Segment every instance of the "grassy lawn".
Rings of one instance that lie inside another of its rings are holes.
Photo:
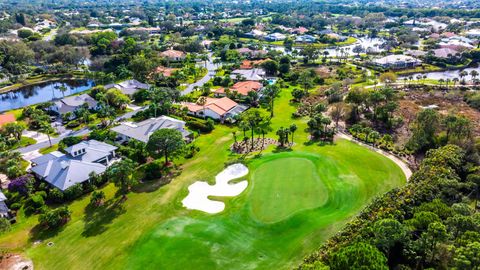
[[[111,183],[103,189],[109,202],[108,207],[99,209],[85,209],[89,201],[88,196],[73,202],[69,205],[72,215],[70,222],[59,231],[47,236],[36,234],[33,229],[37,222],[37,216],[26,217],[21,213],[11,232],[0,236],[0,247],[21,252],[34,261],[36,269],[261,269],[287,269],[298,264],[302,258],[335,233],[368,202],[375,196],[404,183],[405,179],[400,169],[394,163],[380,155],[348,141],[340,140],[333,145],[321,146],[307,142],[308,137],[305,131],[307,119],[291,119],[296,107],[288,102],[291,98],[290,89],[284,89],[276,101],[275,116],[272,122],[273,129],[295,123],[298,127],[292,152],[275,153],[273,145],[261,155],[247,159],[249,187],[240,196],[233,198],[218,198],[226,203],[225,211],[215,216],[183,208],[181,201],[187,194],[189,185],[199,180],[214,181],[214,176],[223,169],[226,162],[240,158],[228,150],[233,141],[232,131],[237,129],[219,124],[211,134],[201,136],[194,142],[201,150],[194,158],[180,161],[183,172],[166,186],[157,181],[141,184],[135,188],[124,203],[116,203],[118,199],[114,195],[117,189]],[[267,137],[276,137],[273,130]]]
[[[32,138],[28,137],[22,136],[20,141],[19,141],[12,146],[11,149],[15,149],[28,146],[36,143],[36,140]]]
[[[133,247],[128,259],[127,269],[188,269],[194,265],[196,269],[289,269],[299,263],[303,256],[314,250],[321,243],[337,231],[374,196],[401,185],[405,181],[401,171],[390,161],[351,142],[340,141],[335,145],[319,148],[317,153],[297,152],[290,152],[267,154],[263,157],[251,160],[247,165],[251,171],[247,191],[237,198],[224,199],[227,203],[226,211],[217,215],[209,215],[198,212],[169,219],[141,237]],[[158,254],[168,254],[168,256],[158,256]]]
[[[46,154],[50,153],[54,151],[57,151],[58,149],[58,144],[54,144],[51,146],[45,147],[40,149],[39,152],[39,153],[43,155]]]

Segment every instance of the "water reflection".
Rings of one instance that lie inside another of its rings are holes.
[[[17,90],[0,94],[0,112],[20,108],[31,105],[50,101],[81,92],[85,91],[94,86],[94,82],[91,80],[64,80],[66,81],[49,82],[33,85],[23,87]]]

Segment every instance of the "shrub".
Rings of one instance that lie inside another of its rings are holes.
[[[25,203],[25,212],[28,214],[34,213],[38,213],[42,211],[45,204],[44,198],[40,195],[38,194],[34,194],[27,199]]]
[[[59,147],[60,149],[64,149],[65,148],[79,143],[82,141],[82,137],[78,136],[70,136],[62,139],[59,143]]]
[[[77,120],[73,120],[71,121],[68,123],[67,123],[66,127],[69,128],[75,128],[79,126],[80,126],[80,122]]]
[[[83,188],[81,184],[75,184],[64,191],[64,198],[67,200],[72,200],[77,198],[83,195]]]
[[[39,223],[43,226],[47,228],[52,229],[57,228],[67,223],[70,218],[71,214],[69,210],[66,206],[51,210],[39,216]]]
[[[214,128],[214,121],[211,119],[204,120],[200,119],[194,118],[189,117],[186,123],[187,126],[191,129],[206,133],[207,133],[211,132]]]
[[[33,188],[34,179],[33,175],[28,174],[16,178],[11,181],[8,185],[8,190],[11,192],[17,192],[21,194],[21,195],[25,195],[31,192],[32,192]]]
[[[64,200],[64,195],[60,190],[56,188],[53,188],[49,190],[48,197],[47,197],[49,201],[56,203],[62,203]]]
[[[9,231],[11,227],[10,221],[5,218],[1,218],[0,216],[0,235],[4,233]]]
[[[152,162],[145,165],[144,168],[144,180],[153,180],[162,177],[162,173],[163,165],[161,161],[160,160],[156,160]]]

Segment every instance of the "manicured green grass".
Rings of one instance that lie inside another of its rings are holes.
[[[313,155],[308,155],[302,156],[297,153],[276,154],[260,160],[260,164],[256,168],[251,177],[254,187],[251,198],[252,213],[255,218],[265,223],[278,222],[299,211],[322,206],[328,199],[328,191],[320,176],[325,177],[329,167],[321,169],[317,167],[318,157]]]
[[[39,153],[44,155],[45,154],[52,153],[50,152],[57,151],[58,149],[58,144],[54,144],[51,146],[45,147],[40,149],[39,152]]]
[[[31,145],[36,143],[36,140],[32,138],[28,137],[22,136],[20,140],[11,147],[11,149],[15,149]]]
[[[214,181],[215,175],[223,169],[226,162],[240,158],[228,150],[233,141],[232,132],[238,129],[218,124],[210,134],[204,134],[193,142],[201,149],[193,159],[179,161],[183,172],[167,185],[162,186],[157,181],[137,185],[124,203],[114,204],[106,209],[86,210],[90,197],[86,196],[69,204],[73,216],[65,227],[47,237],[35,233],[34,227],[37,223],[38,216],[24,216],[21,211],[16,223],[8,234],[0,235],[0,248],[21,252],[34,261],[36,269],[261,269],[287,269],[298,264],[303,257],[317,248],[338,230],[376,195],[403,184],[405,180],[400,169],[388,159],[353,143],[341,140],[334,145],[321,146],[308,143],[308,135],[305,131],[307,118],[291,119],[296,105],[288,102],[292,97],[290,88],[282,91],[275,103],[275,116],[272,122],[273,131],[266,136],[276,139],[275,132],[281,126],[286,127],[295,122],[298,128],[292,152],[274,153],[273,145],[263,152],[263,156],[246,160],[252,174],[248,175],[249,185],[246,191],[234,198],[219,198],[227,203],[225,211],[215,216],[185,209],[181,202],[188,192],[188,186],[199,180]],[[114,202],[119,199],[113,196],[118,189],[110,184],[103,188],[107,201]],[[270,201],[267,197],[273,188],[281,200]],[[272,173],[273,177],[268,175],[269,168],[283,171]],[[284,167],[293,161],[292,169]],[[33,244],[37,240],[44,240],[39,243]]]
[[[351,142],[340,140],[337,144],[320,148],[317,153],[289,152],[270,154],[252,160],[248,165],[251,170],[248,189],[240,197],[225,200],[227,204],[226,211],[217,215],[211,215],[195,212],[185,216],[176,217],[160,224],[143,237],[134,245],[128,258],[127,269],[188,269],[194,266],[197,269],[288,269],[299,263],[303,256],[314,250],[320,242],[331,236],[376,195],[403,184],[405,180],[399,168],[392,162]]]

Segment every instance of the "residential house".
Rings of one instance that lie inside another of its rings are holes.
[[[304,27],[297,27],[299,28],[295,28],[290,31],[293,34],[297,34],[304,35],[307,31],[308,33],[308,29]]]
[[[447,48],[439,48],[441,49],[436,49],[432,51],[432,53],[435,57],[445,59],[458,56],[461,53],[458,51],[453,49]]]
[[[422,61],[416,58],[410,56],[402,55],[390,55],[385,57],[373,60],[374,64],[384,68],[398,69],[411,68],[415,67],[421,64],[423,62]]]
[[[137,123],[129,122],[125,122],[117,126],[112,128],[111,130],[118,134],[118,139],[122,141],[128,141],[132,139],[146,143],[147,143],[151,135],[157,130],[166,128],[170,129],[174,129],[180,131],[185,139],[189,140],[191,136],[191,133],[185,129],[185,122],[177,119],[166,116],[161,116],[157,118],[151,118]]]
[[[98,103],[97,101],[87,94],[83,94],[79,95],[66,97],[60,100],[54,102],[50,109],[51,110],[61,115],[68,113],[73,113],[83,106],[87,106],[88,109],[93,110],[97,109]],[[72,115],[72,119],[76,116]]]
[[[150,85],[143,83],[140,82],[136,80],[132,79],[133,80],[128,80],[115,84],[110,84],[105,86],[105,89],[109,90],[107,89],[115,88],[119,90],[124,94],[129,96],[133,96],[133,94],[140,90],[145,89],[149,89]]]
[[[232,79],[237,80],[239,77],[248,81],[260,81],[265,79],[266,74],[264,70],[259,68],[255,68],[247,70],[241,69],[233,70],[230,76]]]
[[[258,67],[266,61],[271,60],[269,59],[263,59],[259,60],[243,60],[240,66],[240,69],[251,69],[257,67]]]
[[[4,125],[8,123],[11,123],[16,121],[15,115],[11,113],[3,113],[5,114],[0,114],[0,128],[3,124]]]
[[[265,35],[265,40],[268,41],[272,42],[277,41],[281,41],[286,39],[286,35],[285,35],[281,33],[273,33],[271,34],[270,34],[266,36]]]
[[[258,92],[263,88],[263,84],[257,81],[242,81],[235,83],[230,89],[229,88],[230,92],[235,92],[243,96],[247,96],[250,91]],[[220,88],[215,91],[215,95],[218,96],[225,96],[226,92],[225,88]]]
[[[471,29],[466,32],[466,35],[471,38],[480,38],[480,29]]]
[[[155,74],[161,74],[165,77],[170,77],[176,71],[180,69],[176,68],[167,68],[169,67],[158,66],[154,71]]]
[[[427,53],[425,51],[419,50],[409,50],[404,53],[407,55],[409,55],[415,57],[422,57],[426,55]]]
[[[9,210],[7,204],[6,206],[6,201],[7,199],[5,195],[0,191],[0,218],[9,218]]]
[[[300,35],[302,36],[297,36],[295,41],[301,43],[312,43],[316,42],[316,38],[314,36],[308,35]]]
[[[183,107],[187,108],[189,114],[194,116],[203,117],[210,117],[210,118],[222,121],[233,121],[233,119],[247,109],[247,107],[239,104],[232,100],[226,97],[218,98],[213,98],[207,97],[205,104],[201,104],[198,100],[197,103],[186,102],[180,103]]]
[[[171,61],[182,61],[186,58],[186,54],[184,52],[176,50],[171,49],[160,53],[160,56],[166,58]]]
[[[64,153],[57,151],[32,159],[32,168],[30,169],[37,178],[46,182],[62,191],[64,191],[74,185],[83,183],[89,180],[91,173],[102,174],[107,168],[115,157],[115,153],[116,147],[106,143],[94,140],[84,141],[66,148]]]

